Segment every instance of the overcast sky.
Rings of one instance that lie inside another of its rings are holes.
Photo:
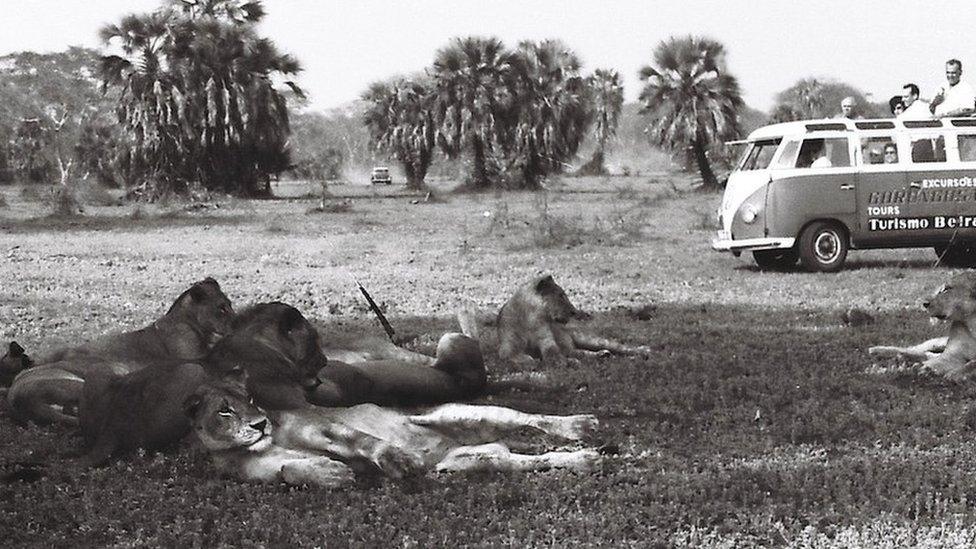
[[[943,61],[954,56],[964,61],[964,77],[976,82],[976,1],[816,1],[796,2],[764,0],[735,1],[699,0],[667,1],[557,0],[423,0],[401,1],[355,0],[265,0],[268,15],[259,31],[300,60],[305,68],[298,82],[310,92],[314,107],[325,109],[353,101],[371,81],[422,69],[432,61],[435,51],[457,35],[495,35],[511,46],[523,39],[561,38],[581,56],[588,71],[598,67],[616,68],[625,77],[627,100],[635,100],[639,89],[638,68],[651,62],[652,49],[667,36],[693,33],[710,36],[726,45],[730,70],[738,77],[747,104],[765,110],[772,105],[774,94],[803,77],[816,76],[847,81],[884,102],[910,80],[920,84],[924,98],[943,82]],[[148,11],[160,5],[160,0],[5,0],[5,12],[0,21],[0,55],[22,50],[57,51],[72,45],[98,46],[97,31],[102,24],[117,21],[124,13]]]

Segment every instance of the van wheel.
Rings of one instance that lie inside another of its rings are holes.
[[[784,250],[758,250],[752,252],[754,259],[761,270],[786,270],[795,265],[798,258],[798,254],[795,248]]]
[[[847,233],[845,229],[837,223],[826,221],[817,221],[810,224],[802,233],[799,240],[799,257],[801,265],[809,271],[834,272],[841,270],[845,261],[849,246]]]
[[[935,246],[936,256],[940,258],[940,264],[951,267],[958,267],[969,268],[976,267],[976,243],[965,243],[950,246]]]

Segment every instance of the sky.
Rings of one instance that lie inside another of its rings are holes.
[[[305,68],[297,82],[310,93],[312,109],[327,109],[353,102],[371,82],[421,70],[430,64],[437,50],[459,35],[494,35],[511,47],[524,39],[560,38],[582,58],[585,72],[598,68],[615,68],[624,78],[627,101],[636,100],[641,84],[637,76],[640,67],[651,64],[654,47],[670,36],[705,35],[726,45],[728,69],[737,77],[747,105],[767,111],[773,105],[776,94],[805,76],[839,80],[855,85],[879,103],[898,93],[906,82],[916,82],[927,99],[944,81],[943,62],[954,57],[964,61],[963,79],[976,83],[976,40],[972,39],[976,17],[976,1],[911,2],[898,0],[807,0],[801,3],[778,0],[685,0],[681,1],[625,0],[410,0],[264,0],[267,16],[258,31],[300,60]],[[99,47],[97,31],[103,24],[117,21],[126,13],[152,11],[163,0],[6,0],[19,9],[6,9],[0,24],[0,54],[29,50],[41,52],[59,51],[73,45]]]

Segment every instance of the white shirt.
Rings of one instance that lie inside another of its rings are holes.
[[[920,120],[932,118],[932,115],[929,103],[925,102],[920,99],[917,99],[900,114],[896,118],[899,120]]]
[[[947,83],[942,89],[944,97],[944,101],[935,107],[935,116],[943,116],[947,113],[956,110],[965,108],[972,110],[976,101],[976,93],[970,85],[966,82],[960,82],[953,86],[949,87]]]

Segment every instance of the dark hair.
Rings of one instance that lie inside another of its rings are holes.
[[[949,59],[946,63],[946,65],[953,65],[957,66],[960,72],[962,71],[962,62],[957,59]]]
[[[892,96],[889,100],[889,107],[892,114],[894,114],[896,107],[900,104],[904,109],[904,103],[901,96],[895,95],[897,96]]]
[[[920,91],[917,85],[913,83],[908,83],[903,86],[903,89],[908,89],[912,95],[918,96],[920,95]]]
[[[887,152],[889,148],[893,149],[897,154],[897,147],[895,143],[891,142],[887,142],[884,146],[882,151]]]

